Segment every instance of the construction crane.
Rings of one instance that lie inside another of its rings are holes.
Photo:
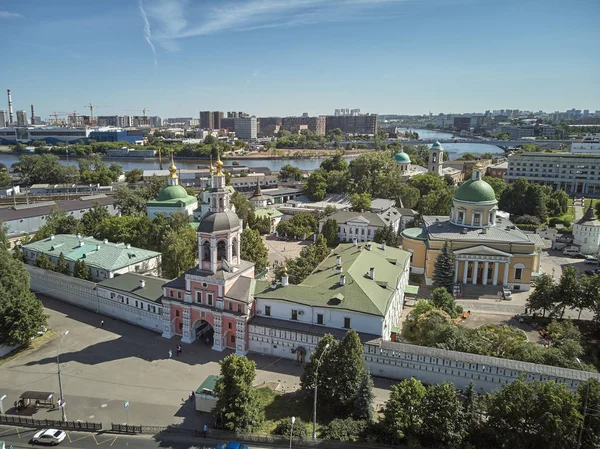
[[[51,114],[50,115],[54,117],[55,121],[54,119],[56,126],[58,123],[58,117],[61,116],[65,116],[73,119],[73,121],[74,125],[77,121],[77,117],[86,117],[83,115],[78,115],[76,111],[70,112],[56,112],[56,111]]]
[[[93,125],[95,124],[94,120],[93,109],[96,108],[100,108],[113,107],[111,106],[93,106],[91,102],[89,105],[83,106],[90,109],[90,125],[94,126]]]
[[[143,112],[143,117],[146,117],[146,112],[150,112],[150,110],[145,108],[144,107],[141,111]],[[140,112],[140,110],[125,110],[123,111],[130,112]]]

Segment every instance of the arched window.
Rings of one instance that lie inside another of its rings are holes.
[[[202,260],[204,261],[211,262],[211,249],[209,241],[205,241],[202,245]]]
[[[433,153],[432,156],[432,161],[433,163],[437,163],[437,153]]]
[[[514,265],[514,279],[515,281],[520,280],[522,280],[523,276],[524,268],[525,270],[525,265],[520,263]]]
[[[232,257],[236,257],[238,256],[237,251],[237,247],[238,243],[237,238],[234,238],[232,242]]]
[[[217,260],[225,260],[226,258],[226,244],[224,240],[222,240],[217,243]]]

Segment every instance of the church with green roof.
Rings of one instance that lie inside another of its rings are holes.
[[[402,232],[403,248],[411,253],[411,271],[418,274],[423,274],[427,284],[432,286],[435,269],[435,262],[443,247],[447,242],[455,258],[453,274],[457,291],[462,291],[469,285],[489,286],[490,292],[506,288],[517,291],[529,291],[531,281],[540,271],[540,257],[544,242],[536,234],[526,234],[506,218],[499,214],[495,192],[491,186],[482,177],[482,166],[474,165],[472,178],[459,186],[453,198],[450,216],[422,216],[423,224],[421,228],[406,229]]]
[[[177,169],[172,158],[169,173],[168,185],[163,188],[156,199],[148,201],[147,206],[147,214],[150,219],[154,219],[157,215],[162,213],[168,217],[177,212],[182,212],[189,217],[193,216],[194,212],[198,207],[198,200],[195,196],[189,195],[185,188],[178,183]]]

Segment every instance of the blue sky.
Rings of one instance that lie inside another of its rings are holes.
[[[36,106],[36,115],[46,117],[54,111],[85,111],[90,102],[97,105],[96,114],[136,114],[135,110],[150,109],[149,115],[172,116],[197,116],[199,110],[236,110],[258,115],[330,114],[339,107],[360,108],[362,112],[392,113],[467,112],[507,108],[543,110],[600,109],[600,0],[143,0],[51,0],[5,0],[0,3],[0,28],[3,39],[0,90],[12,89],[14,110]],[[6,109],[5,94],[0,92],[0,109]]]

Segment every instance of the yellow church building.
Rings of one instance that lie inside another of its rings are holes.
[[[411,272],[423,274],[427,285],[432,285],[436,258],[447,241],[455,256],[454,280],[456,284],[467,284],[503,287],[519,291],[529,291],[532,276],[540,271],[540,256],[543,245],[542,239],[537,234],[525,234],[511,222],[498,214],[497,202],[493,188],[482,179],[482,166],[476,165],[473,170],[471,179],[462,184],[456,191],[450,216],[423,216],[423,224],[421,228],[409,228],[402,232],[403,248],[411,253]]]

